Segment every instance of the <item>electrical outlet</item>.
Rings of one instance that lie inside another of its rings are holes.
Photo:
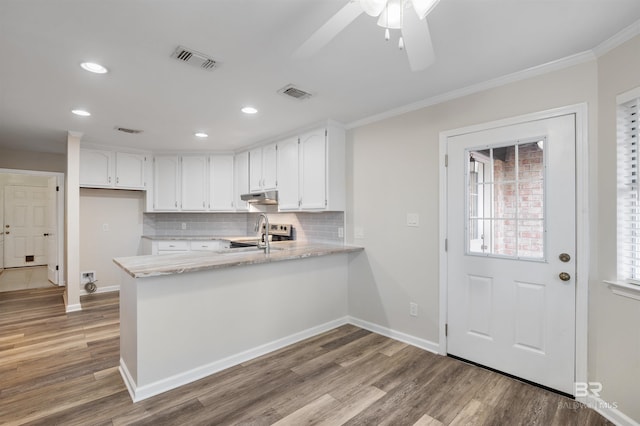
[[[182,230],[186,230],[187,228],[187,224],[183,222],[182,224],[181,222],[181,228]]]
[[[417,317],[418,315],[418,305],[415,303],[411,302],[410,305],[409,313],[411,317],[412,316]]]
[[[363,239],[364,237],[364,229],[361,227],[355,227],[354,230],[354,238],[357,239]]]
[[[108,232],[109,230],[109,225],[110,224],[106,223],[102,225],[102,228],[104,232]]]
[[[344,228],[342,227],[338,227],[338,236],[339,238],[343,238],[344,236]]]

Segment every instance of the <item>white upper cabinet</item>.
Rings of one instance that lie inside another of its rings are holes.
[[[115,164],[116,168],[116,179],[115,186],[122,188],[131,188],[144,189],[146,185],[145,164],[146,166],[146,155],[120,152],[116,152],[116,160]]]
[[[234,186],[234,156],[230,154],[228,155],[218,154],[220,155],[211,155],[209,158],[210,177],[209,184],[209,209],[215,211],[234,211],[235,207]]]
[[[80,186],[87,187],[113,187],[113,152],[104,150],[91,149],[81,148],[80,153]]]
[[[283,141],[278,144],[278,191],[279,201],[278,206],[280,211],[321,211],[325,210],[340,211],[345,210],[345,141],[344,130],[335,126],[328,126],[302,134],[298,137]]]
[[[327,187],[327,172],[326,133],[325,129],[319,129],[300,136],[300,205],[301,209],[323,209],[327,208],[328,202],[326,189]]]
[[[183,156],[181,159],[181,199],[180,208],[184,211],[202,211],[207,210],[208,179],[207,156]]]
[[[153,189],[154,197],[153,209],[160,211],[178,211],[180,208],[178,204],[180,199],[179,170],[179,157],[176,155],[168,156],[156,156],[154,159],[154,185]]]
[[[248,203],[240,198],[242,194],[246,194],[250,192],[249,185],[249,152],[247,151],[236,154],[234,158],[234,203],[236,211],[248,211],[249,207]]]
[[[268,145],[251,150],[249,155],[250,169],[250,191],[253,192],[277,188],[277,144],[273,143]]]
[[[121,152],[116,152],[107,150],[88,148],[81,148],[80,153],[80,187],[108,188],[135,189],[146,189],[145,167],[146,163],[146,155]]]
[[[288,210],[298,210],[300,206],[299,189],[299,138],[295,137],[283,141],[278,143],[277,158],[278,204],[279,210],[283,211]]]

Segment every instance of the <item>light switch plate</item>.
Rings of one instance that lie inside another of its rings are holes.
[[[414,227],[418,227],[419,225],[419,215],[416,213],[407,213],[407,226]]]

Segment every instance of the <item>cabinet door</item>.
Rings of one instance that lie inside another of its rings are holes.
[[[298,210],[300,206],[299,201],[299,188],[298,184],[299,180],[299,139],[296,137],[278,143],[277,158],[278,206],[280,210]]]
[[[240,199],[240,195],[249,193],[249,152],[243,152],[236,155],[234,159],[234,172],[235,176],[234,181],[234,202],[236,211],[248,211],[249,207],[248,203]]]
[[[144,155],[128,153],[116,152],[116,177],[115,186],[118,187],[134,189],[145,189],[145,172],[146,158]]]
[[[277,144],[272,144],[263,147],[262,152],[262,189],[275,189],[277,186],[277,152],[278,148]]]
[[[181,180],[182,186],[181,209],[191,211],[202,211],[207,209],[207,184],[208,180],[207,161],[207,156],[183,156],[181,160]]]
[[[90,149],[80,149],[80,186],[91,187],[113,187],[113,153],[110,151]]]
[[[249,151],[249,176],[250,192],[256,192],[261,190],[263,186],[262,183],[262,148],[257,148]]]
[[[179,195],[179,160],[178,156],[158,156],[154,158],[154,210],[165,211],[175,211],[179,210],[178,205]]]
[[[326,138],[324,129],[320,129],[306,134],[300,137],[300,177],[301,209],[322,209],[326,208]]]
[[[209,209],[217,211],[234,211],[234,155],[213,155],[209,157],[210,176],[209,185]]]

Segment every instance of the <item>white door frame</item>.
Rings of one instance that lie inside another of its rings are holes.
[[[24,174],[36,176],[51,177],[55,177],[59,188],[56,201],[57,207],[57,227],[56,231],[58,236],[57,247],[57,263],[59,267],[58,278],[58,286],[65,286],[64,273],[65,258],[64,245],[64,224],[65,210],[64,181],[65,173],[57,172],[38,171],[15,169],[8,169],[0,168],[0,173],[7,174]]]
[[[448,188],[446,167],[447,141],[449,137],[537,120],[546,119],[575,113],[576,125],[576,288],[575,378],[576,382],[587,382],[588,332],[589,240],[588,187],[589,173],[588,130],[588,111],[586,102],[543,111],[441,132],[439,139],[439,156],[442,166],[439,174],[440,180],[439,201],[440,205],[439,234],[440,239],[439,247],[439,354],[447,355],[447,340],[445,328],[447,321],[448,256],[446,250],[447,228],[447,192]],[[587,398],[577,398],[582,401]]]

